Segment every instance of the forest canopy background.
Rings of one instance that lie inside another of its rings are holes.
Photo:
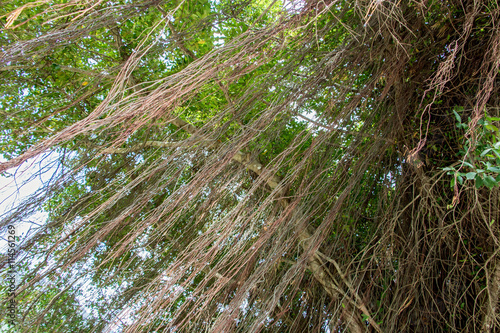
[[[500,234],[499,219],[500,147],[499,120],[500,13],[498,1],[471,0],[455,1],[305,1],[105,0],[33,1],[4,0],[0,9],[0,67],[1,171],[8,176],[27,161],[50,154],[56,162],[39,171],[53,173],[40,190],[0,218],[0,233],[26,222],[39,211],[46,212],[46,221],[34,225],[17,245],[16,322],[0,328],[8,332],[196,332],[495,332],[500,329]],[[8,258],[3,251],[0,260],[2,282],[7,278]],[[0,293],[7,295],[7,284],[0,285]],[[6,308],[10,299],[4,296],[1,307]]]

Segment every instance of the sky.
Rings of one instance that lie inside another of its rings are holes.
[[[33,194],[53,177],[58,169],[57,154],[53,153],[46,153],[36,158],[30,159],[17,168],[11,169],[4,174],[0,174],[0,221],[13,209],[24,200]],[[16,236],[20,236],[19,241],[26,237],[29,230],[35,224],[43,224],[46,219],[47,213],[41,211],[34,214],[26,221],[14,221],[15,226]],[[5,253],[7,248],[7,228],[3,228],[0,232],[0,253]],[[0,163],[6,160],[0,157]]]

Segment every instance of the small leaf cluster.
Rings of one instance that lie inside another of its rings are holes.
[[[458,165],[458,169],[454,166],[446,167],[442,169],[449,172],[447,174],[456,176],[451,181],[451,187],[455,186],[455,182],[462,184],[467,180],[474,180],[477,189],[485,186],[491,189],[500,184],[500,131],[494,123],[500,121],[500,117],[492,117],[487,115],[478,121],[477,137],[474,139],[464,136],[465,143],[459,153],[463,157]],[[468,123],[463,123],[459,112],[463,111],[463,107],[456,107],[453,111],[457,122],[456,127],[466,133],[469,129],[470,117]]]

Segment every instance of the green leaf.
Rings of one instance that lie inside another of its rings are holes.
[[[468,167],[473,168],[475,167],[470,163],[466,161],[461,162],[464,163],[462,164]]]
[[[460,107],[454,107],[456,108],[453,111],[454,114],[457,121],[457,122],[461,124],[461,117],[455,110],[456,110]]]
[[[500,173],[500,167],[495,166],[491,166],[487,168],[487,170],[495,173]]]
[[[474,179],[476,177],[476,173],[474,172],[470,172],[466,174],[465,177],[469,180]]]
[[[484,156],[485,155],[493,149],[491,148],[489,148],[487,149],[482,152],[480,156]]]
[[[495,126],[491,124],[489,124],[484,127],[489,130],[494,132],[498,131],[498,128]]]
[[[487,187],[491,189],[491,188],[498,185],[498,182],[492,176],[488,175],[487,174],[484,178],[484,182]]]
[[[475,181],[475,185],[478,190],[484,183],[482,178],[478,175],[477,177],[476,175]]]

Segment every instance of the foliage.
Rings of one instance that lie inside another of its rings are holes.
[[[449,173],[455,175],[457,181],[462,185],[465,180],[474,180],[476,188],[484,186],[491,188],[500,184],[500,131],[494,124],[494,122],[500,121],[500,117],[493,117],[487,116],[478,120],[479,129],[474,133],[479,136],[473,140],[465,137],[465,143],[459,153],[465,157],[461,162],[461,167],[465,167],[469,168],[469,172],[459,172],[453,167],[447,167],[443,169]],[[469,126],[461,121],[461,117],[454,109],[453,111],[457,120],[457,128],[465,130],[468,130]],[[450,184],[454,187],[455,179]]]

